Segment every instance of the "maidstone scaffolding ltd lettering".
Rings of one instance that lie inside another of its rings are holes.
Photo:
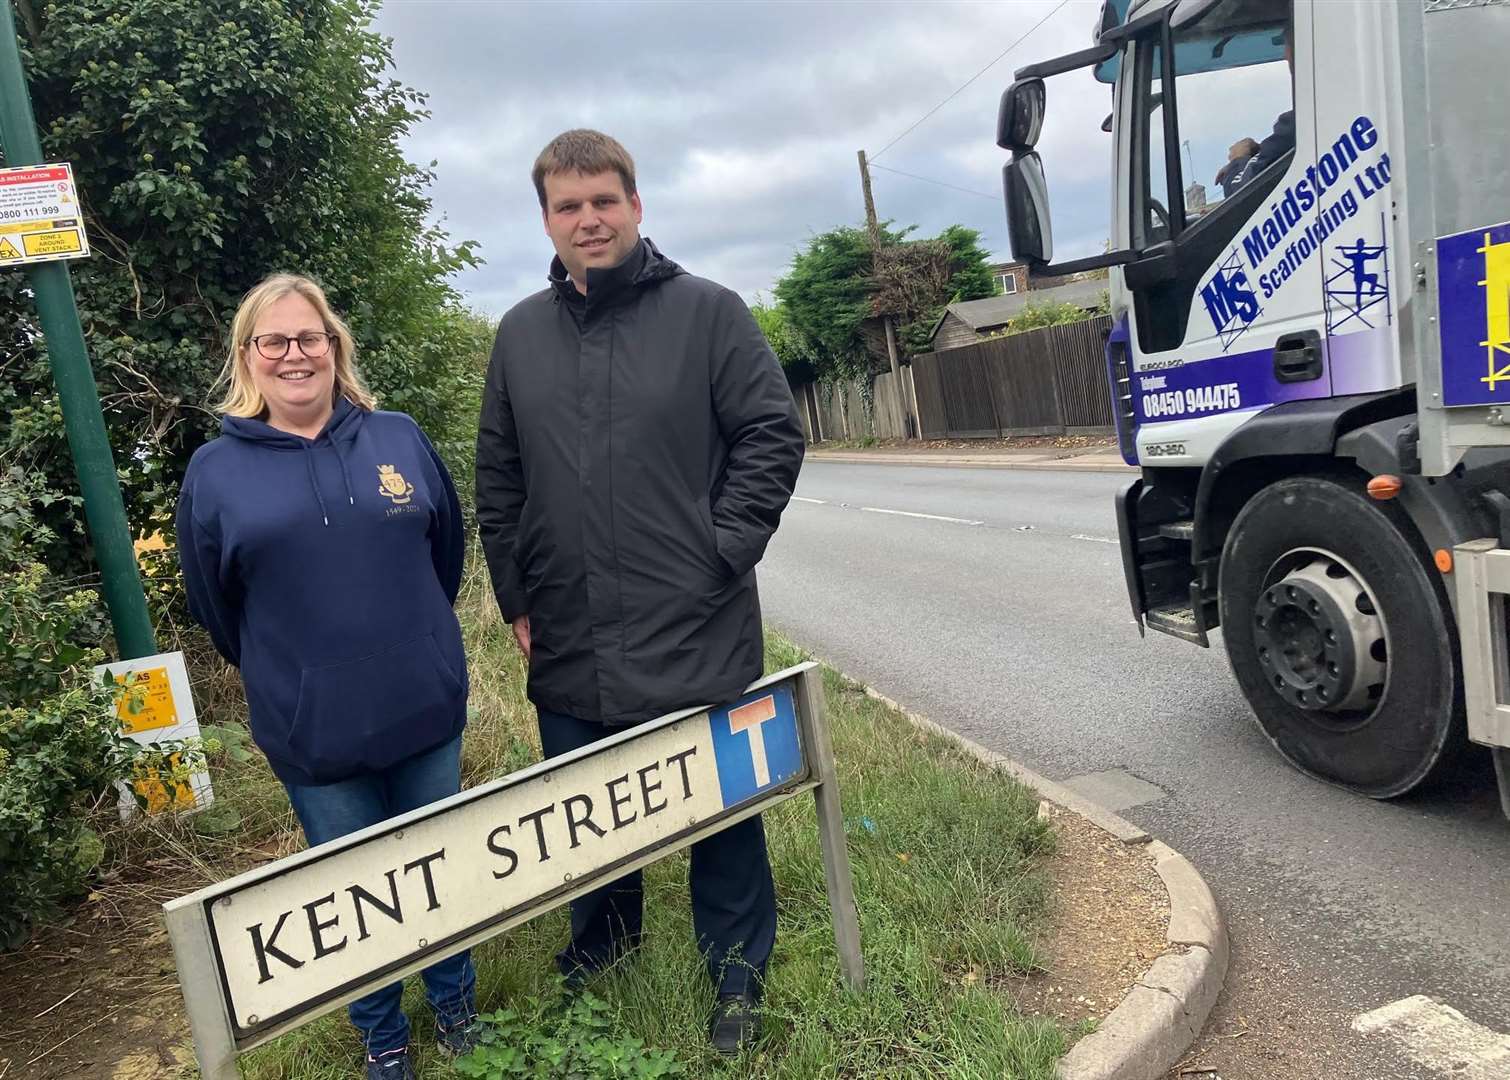
[[[1214,326],[1226,343],[1259,315],[1258,297],[1247,272],[1251,269],[1264,298],[1272,297],[1342,224],[1356,216],[1363,202],[1385,188],[1392,176],[1389,154],[1381,152],[1373,164],[1360,164],[1360,157],[1379,145],[1379,132],[1369,116],[1359,116],[1305,172],[1304,176],[1288,187],[1270,203],[1269,213],[1243,236],[1240,249],[1249,267],[1245,270],[1235,248],[1200,293]],[[1260,266],[1278,255],[1278,261],[1260,272]]]

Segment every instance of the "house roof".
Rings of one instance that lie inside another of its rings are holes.
[[[989,331],[1003,326],[1030,304],[1068,303],[1089,308],[1099,305],[1102,294],[1108,286],[1106,279],[1091,279],[1073,282],[1045,289],[1031,290],[977,300],[959,302],[947,305],[946,312],[954,315],[976,331]]]

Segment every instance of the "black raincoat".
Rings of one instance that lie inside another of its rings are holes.
[[[558,258],[552,265],[551,286],[519,303],[501,320],[487,376],[477,452],[477,516],[496,598],[506,619],[529,614],[533,644],[528,696],[541,708],[611,725],[633,724],[678,708],[730,701],[763,672],[762,629],[754,571],[792,493],[803,456],[803,434],[785,377],[752,316],[736,293],[684,271],[644,238],[618,267],[589,270],[585,298],[570,282]]]

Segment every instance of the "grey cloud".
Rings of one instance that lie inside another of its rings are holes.
[[[413,131],[405,150],[417,162],[437,161],[433,204],[454,238],[477,240],[486,265],[457,278],[470,303],[495,315],[542,285],[551,252],[527,173],[540,146],[565,127],[595,126],[614,134],[635,154],[646,212],[643,231],[692,271],[725,283],[749,299],[771,287],[810,234],[863,220],[855,153],[862,146],[873,154],[967,79],[1053,7],[1053,0],[982,3],[513,3],[389,2],[378,16],[377,28],[394,39],[395,78],[428,94],[432,116]],[[877,161],[982,194],[963,193],[878,170],[873,181],[880,215],[929,235],[955,222],[980,230],[988,247],[1005,257],[1007,243],[998,183],[1005,154],[992,146],[996,102],[1016,66],[1086,46],[1097,0],[1073,0],[1026,42]],[[1110,100],[1105,88],[1082,75],[1051,82],[1051,129],[1045,142],[1060,237],[1098,237],[1083,251],[1060,250],[1066,257],[1096,249],[1106,230],[1108,144],[1097,128]]]

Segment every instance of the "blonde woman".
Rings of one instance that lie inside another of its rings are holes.
[[[225,372],[221,435],[196,451],[185,475],[177,516],[178,541],[191,614],[208,630],[218,651],[242,672],[253,738],[286,788],[309,844],[314,846],[455,793],[469,679],[454,604],[462,574],[463,532],[456,492],[445,467],[414,421],[402,413],[378,411],[356,368],[353,337],[314,281],[279,273],[250,290],[235,314]],[[414,1075],[408,1056],[409,1029],[397,983],[354,1002],[348,1011],[367,1048],[367,1076],[376,1080],[406,1080]],[[464,1053],[475,1038],[474,971],[464,952],[422,972],[443,1052]]]

